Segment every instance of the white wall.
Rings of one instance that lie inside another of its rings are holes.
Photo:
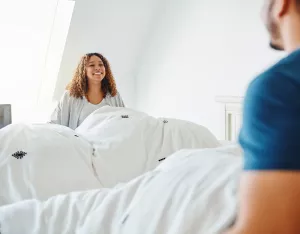
[[[116,0],[76,0],[76,1],[65,49],[56,86],[56,91],[53,99],[58,101],[66,85],[72,78],[73,73],[82,55],[88,52],[100,52],[109,60],[119,89],[127,106],[135,107],[135,83],[136,73],[135,69],[140,56],[140,51],[144,50],[144,44],[149,32],[149,28],[159,6],[160,0],[130,0],[126,1]]]
[[[156,27],[148,41],[145,52],[138,66],[136,87],[137,93],[137,99],[136,108],[156,116],[166,116],[190,120],[206,126],[219,138],[224,138],[224,119],[222,107],[214,101],[215,95],[231,95],[242,96],[249,82],[254,76],[283,55],[271,51],[268,47],[268,37],[260,18],[261,0],[244,1],[236,0],[217,1],[205,0],[200,1],[194,0],[167,0],[167,6],[162,13],[156,20]]]

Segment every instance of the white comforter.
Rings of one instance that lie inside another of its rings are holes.
[[[106,189],[56,196],[44,202],[33,200],[18,203],[0,208],[0,218],[1,234],[56,234],[60,233],[67,234],[142,234],[152,234],[156,233],[173,234],[217,234],[222,232],[234,222],[236,216],[237,198],[237,186],[242,163],[239,151],[234,148],[221,148],[219,149],[193,150],[183,150],[176,153],[155,169],[127,183],[112,189]]]
[[[74,131],[66,127],[50,124],[30,125],[22,124],[12,125],[0,130],[0,205],[8,204],[30,198],[46,199],[55,195],[69,192],[111,187],[119,183],[128,181],[158,166],[165,157],[180,149],[187,148],[213,148],[220,145],[213,135],[205,128],[189,122],[171,119],[157,119],[142,113],[123,108],[103,107],[89,116],[79,128]]]

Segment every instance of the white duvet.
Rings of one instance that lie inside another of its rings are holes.
[[[214,148],[220,145],[213,135],[204,127],[189,122],[172,119],[158,119],[139,112],[123,108],[103,107],[90,115],[75,131],[63,126],[48,124],[22,124],[12,125],[0,130],[0,205],[8,204],[26,199],[36,198],[43,200],[55,195],[69,192],[112,187],[119,183],[124,183],[156,167],[169,155],[180,149],[189,148]]]
[[[118,234],[152,234],[156,233],[173,234],[218,234],[227,229],[235,221],[237,204],[237,187],[242,164],[239,149],[227,147],[218,149],[190,150],[183,150],[174,154],[154,170],[143,175],[127,183],[111,189],[103,189],[91,191],[73,193],[65,195],[56,196],[44,202],[35,200],[25,201],[0,208],[0,218],[1,234]]]

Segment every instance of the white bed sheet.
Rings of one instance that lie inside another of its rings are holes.
[[[143,175],[127,183],[112,189],[103,189],[85,192],[81,192],[64,195],[56,196],[44,202],[36,200],[25,201],[0,208],[0,220],[1,234],[54,234],[58,233],[71,234],[101,234],[141,234],[163,233],[168,234],[192,234],[196,233],[203,234],[216,234],[221,233],[229,227],[235,220],[237,207],[237,187],[242,164],[242,158],[233,147],[215,149],[193,150],[183,150],[174,154],[154,170]]]

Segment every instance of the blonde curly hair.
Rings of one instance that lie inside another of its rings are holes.
[[[108,93],[113,97],[117,95],[117,90],[115,80],[112,73],[109,62],[108,61],[104,56],[99,53],[89,53],[82,56],[82,57],[77,67],[74,75],[73,78],[67,86],[66,89],[70,91],[70,96],[72,96],[76,98],[82,98],[86,96],[88,91],[88,80],[86,74],[86,67],[89,60],[92,56],[96,56],[100,58],[101,59],[103,63],[105,68],[106,74],[101,83],[101,89],[105,98]]]

